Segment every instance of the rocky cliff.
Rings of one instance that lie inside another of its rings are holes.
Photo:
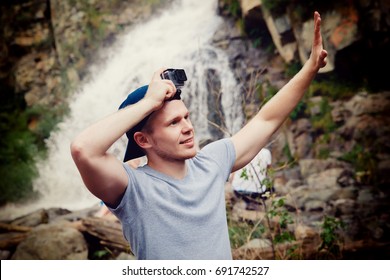
[[[4,1],[0,4],[1,14],[1,40],[0,75],[2,88],[7,88],[17,96],[22,96],[27,106],[42,104],[52,106],[64,101],[69,89],[78,85],[79,81],[85,77],[87,67],[95,58],[97,50],[112,43],[116,35],[133,24],[147,18],[163,3],[168,1],[145,1],[140,0],[124,1],[71,1],[42,0],[36,1],[22,0],[20,1]]]
[[[389,47],[389,37],[390,23],[389,19],[390,9],[390,3],[384,0],[376,1],[365,0],[359,1],[347,1],[342,3],[337,1],[327,1],[326,3],[319,1],[306,2],[297,0],[293,1],[240,0],[238,13],[241,17],[242,25],[248,36],[256,40],[260,33],[263,41],[268,36],[272,41],[278,53],[287,64],[297,59],[303,64],[307,59],[311,49],[312,31],[312,15],[314,10],[318,10],[322,16],[322,32],[324,40],[324,46],[328,52],[328,62],[326,67],[319,71],[323,72],[333,72],[350,81],[357,83],[363,78],[366,82],[365,86],[369,85],[375,90],[389,89],[390,85],[386,80],[387,75],[378,66],[378,62],[389,62],[389,56],[386,51]],[[220,9],[227,3],[235,1],[220,1]]]

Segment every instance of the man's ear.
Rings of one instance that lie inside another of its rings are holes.
[[[152,146],[150,142],[150,140],[144,132],[141,132],[139,131],[134,133],[134,139],[137,144],[143,149],[146,149],[151,147]]]

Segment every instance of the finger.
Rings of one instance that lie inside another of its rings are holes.
[[[152,81],[154,81],[161,80],[161,76],[160,76],[162,72],[166,70],[166,68],[162,68],[158,69],[158,70],[154,72],[152,79]]]
[[[314,12],[314,17],[315,19],[319,17],[320,17],[320,13],[317,11]]]
[[[327,55],[328,54],[326,50],[322,50],[321,54],[320,55],[320,59],[322,60],[326,59]]]
[[[314,33],[313,46],[320,45],[322,45],[321,28],[321,19],[320,14],[316,11],[314,14]]]
[[[166,99],[170,98],[175,94],[177,90],[175,85],[174,84],[171,80],[163,80],[163,81],[167,86],[167,90]]]
[[[176,88],[174,84],[171,80],[167,79],[161,79],[161,82],[165,84],[169,87],[169,92],[176,91]]]
[[[320,66],[321,68],[326,66],[327,62],[327,54],[328,54],[326,50],[322,50],[321,54],[320,55]]]
[[[316,33],[320,31],[321,19],[320,15],[316,12],[315,14],[314,21],[314,28]]]

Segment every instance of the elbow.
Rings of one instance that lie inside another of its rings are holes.
[[[70,145],[70,147],[71,155],[76,164],[85,160],[88,158],[86,149],[86,145],[83,142],[76,139],[77,140],[72,141]]]

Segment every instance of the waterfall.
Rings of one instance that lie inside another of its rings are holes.
[[[58,129],[52,133],[47,141],[48,157],[36,164],[40,174],[34,182],[34,189],[40,194],[40,198],[30,203],[16,204],[8,204],[0,210],[0,219],[11,219],[41,208],[62,207],[73,211],[93,206],[99,202],[85,187],[70,154],[70,142],[82,130],[92,123],[117,110],[120,103],[124,100],[128,93],[138,87],[149,83],[154,72],[161,67],[185,69],[189,82],[183,89],[182,98],[189,108],[197,139],[211,138],[207,128],[207,94],[204,70],[213,69],[218,72],[223,93],[221,102],[228,128],[232,132],[237,131],[242,123],[242,116],[240,106],[239,88],[229,67],[226,53],[210,45],[212,36],[223,21],[217,14],[217,1],[182,0],[170,7],[164,12],[146,22],[138,24],[119,38],[114,45],[105,50],[105,60],[90,67],[91,79],[83,84],[71,97],[70,106],[70,114],[59,124]],[[122,161],[127,140],[124,136],[109,149]]]

